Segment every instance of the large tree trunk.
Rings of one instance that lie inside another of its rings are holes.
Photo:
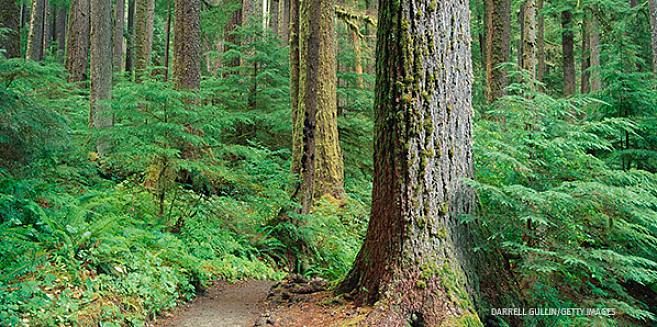
[[[44,22],[46,11],[46,0],[32,0],[32,11],[29,31],[27,43],[26,56],[27,59],[38,61],[42,60],[44,56]]]
[[[364,85],[362,76],[363,74],[362,55],[361,46],[361,41],[360,37],[356,32],[352,30],[351,32],[351,36],[354,48],[354,66],[355,72],[357,76],[357,86],[362,89]],[[354,9],[358,10],[358,0],[354,0],[353,5]]]
[[[379,303],[364,323],[377,326],[481,326],[473,304],[473,297],[466,292],[469,274],[465,260],[463,229],[458,222],[458,216],[469,212],[474,205],[474,194],[461,180],[472,177],[472,75],[468,2],[455,0],[436,1],[422,0],[413,2],[391,1],[380,2],[377,55],[377,76],[375,106],[375,164],[371,217],[365,242],[350,273],[338,290],[344,292],[353,291],[357,303]]]
[[[277,0],[269,0],[268,4],[269,6],[269,28],[272,30],[273,34],[278,35],[279,33],[279,1]]]
[[[590,39],[591,31],[591,18],[590,13],[585,13],[582,24],[582,51],[581,68],[580,89],[581,93],[585,94],[590,92],[590,78],[591,56],[591,43]]]
[[[303,149],[303,135],[302,130],[303,126],[299,116],[299,63],[300,59],[299,46],[299,26],[300,22],[299,15],[300,0],[290,0],[290,30],[289,34],[290,48],[290,97],[293,132],[292,139],[292,157],[291,168],[294,178],[300,177],[301,167],[301,160]]]
[[[595,92],[602,88],[602,81],[600,73],[600,44],[599,23],[596,16],[593,14],[590,23],[590,61],[591,71],[590,76],[591,86],[591,91]]]
[[[112,75],[112,0],[92,0],[90,4],[91,21],[90,36],[90,79],[91,83],[90,98],[90,126],[96,129],[101,129],[111,127],[113,123],[111,108],[107,102],[111,99]],[[96,145],[98,154],[102,157],[107,154],[109,147],[108,140],[102,136],[97,139]]]
[[[126,50],[125,63],[125,70],[128,74],[131,78],[134,67],[134,22],[135,4],[135,0],[128,0],[127,30]]]
[[[532,90],[536,89],[534,81],[537,76],[537,13],[535,0],[525,0],[521,8],[520,18],[521,22],[521,38],[519,54],[519,66],[528,73],[529,80],[527,82]]]
[[[134,33],[135,45],[135,80],[138,82],[142,80],[151,62],[151,55],[153,35],[154,5],[154,0],[135,0],[135,15],[134,19],[135,29]]]
[[[174,43],[173,77],[175,82],[176,88],[187,90],[196,90],[200,89],[201,47],[200,11],[201,7],[200,0],[175,0]]]
[[[0,3],[0,28],[6,28],[8,31],[0,37],[0,48],[2,48],[6,51],[4,55],[8,58],[17,58],[21,56],[20,31],[21,7],[19,7],[15,0],[2,0]]]
[[[223,53],[227,52],[239,45],[239,40],[235,32],[237,28],[243,24],[243,19],[242,6],[233,12],[232,16],[227,25],[224,32],[225,37],[225,41],[223,44]],[[224,66],[233,68],[240,66],[240,58],[238,57],[225,61]]]
[[[53,4],[47,0],[45,2],[45,14],[43,23],[44,27],[43,26],[44,31],[43,40],[43,57],[45,58],[49,53],[50,48],[51,44],[54,39],[55,15],[55,8]]]
[[[487,98],[490,103],[504,95],[504,90],[508,83],[506,72],[497,66],[510,60],[510,47],[511,27],[510,23],[511,5],[511,0],[486,0],[486,28],[487,34],[485,55],[486,53],[486,68]]]
[[[66,43],[66,59],[65,66],[69,73],[69,82],[82,81],[86,78],[86,72],[88,59],[89,43],[89,13],[90,7],[89,0],[71,0]]]
[[[649,4],[650,23],[651,29],[651,37],[652,57],[653,71],[656,76],[657,74],[657,0],[648,0]]]
[[[545,16],[543,12],[544,4],[544,0],[537,0],[537,59],[538,63],[537,70],[537,80],[543,83],[544,79],[546,70],[545,60],[546,62],[545,43]]]
[[[574,37],[572,15],[572,13],[568,10],[561,12],[562,38],[563,74],[564,80],[563,93],[566,97],[574,94],[576,89],[576,78],[574,52]]]
[[[309,213],[316,200],[326,195],[338,198],[343,197],[344,171],[342,154],[338,138],[337,119],[336,85],[337,79],[336,71],[335,24],[335,0],[305,0],[301,2],[299,40],[300,57],[299,82],[299,103],[297,119],[301,121],[295,126],[303,126],[303,153],[301,157],[301,173],[302,177],[301,198],[303,213]]]
[[[121,71],[123,66],[124,37],[125,21],[124,23],[125,11],[125,0],[116,0],[114,11],[113,41],[113,71]]]
[[[279,19],[279,25],[278,29],[280,37],[284,44],[288,43],[289,41],[290,7],[290,0],[281,0],[281,7]]]
[[[62,60],[64,56],[66,45],[66,23],[67,9],[64,5],[57,8],[55,22],[55,38],[57,43],[57,47],[58,55],[59,60]]]

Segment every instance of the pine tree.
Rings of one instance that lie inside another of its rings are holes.
[[[175,0],[174,45],[173,77],[177,88],[187,90],[197,90],[200,88],[201,70],[201,50],[200,46],[201,40],[201,34],[200,17],[201,5],[200,0]]]
[[[0,28],[6,28],[7,30],[6,34],[0,36],[0,41],[1,47],[6,51],[5,56],[8,58],[16,58],[21,56],[20,39],[20,27],[21,9],[15,0],[3,0],[0,4]]]
[[[124,46],[123,48],[125,26],[124,22],[125,12],[125,0],[116,0],[114,11],[113,34],[112,40],[113,40],[112,52],[113,54],[113,62],[112,66],[114,71],[120,71],[123,66],[123,58]]]
[[[572,12],[568,9],[561,12],[562,37],[562,59],[564,84],[563,93],[566,97],[575,94],[576,84],[575,59],[574,56],[574,36]]]
[[[30,25],[27,43],[26,56],[27,59],[38,61],[42,60],[44,56],[44,21],[46,13],[46,0],[32,0],[32,12],[30,21]]]
[[[487,92],[487,98],[489,102],[493,101],[504,95],[504,89],[508,83],[506,74],[503,68],[498,66],[510,60],[510,48],[511,26],[510,22],[511,4],[511,0],[486,0],[486,12],[485,16],[486,26],[486,49],[485,53]]]
[[[138,81],[142,80],[151,62],[151,55],[153,38],[154,8],[155,3],[154,0],[135,0],[134,33],[134,45],[135,49],[134,53],[135,71],[135,80]]]
[[[89,123],[90,127],[97,129],[102,129],[107,128],[113,125],[113,120],[110,107],[107,102],[111,99],[112,77],[112,0],[91,0],[90,7],[91,18],[90,37],[90,80],[91,84],[90,95],[90,114]],[[98,137],[96,142],[98,155],[102,157],[106,155],[109,148],[106,137]]]
[[[83,81],[86,77],[86,73],[89,49],[89,26],[90,4],[89,0],[71,0],[69,18],[66,38],[66,59],[65,64],[66,68],[69,73],[69,82],[76,82]]]

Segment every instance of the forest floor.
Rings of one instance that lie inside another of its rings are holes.
[[[371,310],[367,308],[357,308],[350,303],[338,299],[329,291],[314,292],[309,294],[295,294],[288,299],[284,294],[281,302],[281,294],[277,294],[273,300],[271,296],[278,291],[271,291],[272,286],[276,287],[275,282],[267,281],[248,280],[230,284],[223,282],[219,282],[202,295],[192,302],[182,305],[167,313],[165,317],[155,323],[155,327],[222,327],[283,326],[287,327],[322,326],[355,326]]]

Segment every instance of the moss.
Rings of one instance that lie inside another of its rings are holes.
[[[439,211],[442,216],[446,216],[448,214],[449,210],[449,204],[447,202],[443,202],[445,203],[442,203],[439,209]]]
[[[417,280],[415,284],[417,288],[421,289],[425,289],[427,287],[427,283],[423,280]]]
[[[483,325],[479,318],[477,314],[468,312],[460,316],[453,316],[449,317],[443,321],[440,325],[442,327],[479,327]]]
[[[435,236],[436,237],[442,239],[446,239],[447,237],[447,230],[444,228],[440,228],[436,231]]]
[[[437,0],[434,0],[430,2],[428,9],[431,11],[435,11],[437,8]]]
[[[448,155],[450,159],[454,157],[454,147],[450,147],[448,150]]]

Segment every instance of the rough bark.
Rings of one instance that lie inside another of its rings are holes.
[[[591,71],[590,75],[591,91],[595,92],[602,88],[602,80],[600,74],[600,44],[599,23],[594,14],[591,18],[590,27],[591,34],[590,35],[590,61]]]
[[[44,22],[46,10],[46,0],[32,0],[32,11],[28,36],[26,54],[27,59],[38,61],[42,60],[44,56]]]
[[[45,11],[43,25],[44,34],[43,35],[43,57],[45,58],[49,53],[51,44],[54,39],[55,8],[53,4],[47,0],[45,2]]]
[[[535,0],[525,0],[522,6],[520,15],[521,25],[521,41],[519,55],[519,65],[523,70],[527,72],[529,80],[527,82],[532,90],[536,89],[534,81],[537,76],[537,35],[536,4]]]
[[[201,5],[200,0],[175,0],[174,7],[175,12],[174,29],[174,48],[173,77],[175,82],[176,88],[187,90],[197,90],[200,88],[201,52],[201,42],[200,13]]]
[[[485,17],[487,34],[486,39],[485,57],[486,67],[487,98],[490,103],[504,95],[504,90],[508,83],[506,72],[498,66],[510,60],[510,46],[511,26],[510,22],[511,8],[511,0],[486,0],[486,12]]]
[[[110,127],[113,123],[111,108],[107,102],[111,99],[112,71],[112,4],[111,0],[92,0],[90,4],[91,21],[90,34],[90,80],[91,84],[90,95],[90,126],[96,129],[101,129]],[[99,137],[96,142],[97,152],[101,157],[107,154],[109,147],[108,140],[103,137]]]
[[[55,22],[55,37],[57,44],[58,57],[62,60],[64,55],[66,46],[66,31],[67,9],[65,6],[61,6],[57,8]]]
[[[469,277],[465,255],[463,226],[458,223],[459,215],[469,212],[473,206],[473,193],[461,180],[472,176],[472,75],[468,2],[456,0],[437,1],[423,0],[419,1],[388,1],[380,3],[378,24],[377,71],[375,106],[375,164],[371,216],[365,241],[352,270],[338,289],[343,292],[353,292],[357,303],[378,303],[365,324],[376,326],[481,326],[473,306],[473,297],[466,291]]]
[[[354,47],[354,69],[357,76],[357,86],[362,89],[364,85],[363,82],[363,71],[362,58],[361,41],[360,37],[356,32],[352,30],[351,33],[352,42]],[[354,0],[352,5],[356,9],[358,9],[358,0]]]
[[[223,44],[223,52],[227,52],[233,49],[240,44],[237,36],[235,33],[237,27],[241,26],[243,22],[242,11],[241,5],[239,9],[238,7],[233,13],[232,16],[227,25],[224,32],[225,37],[225,41]],[[236,56],[235,58],[229,59],[223,64],[227,67],[238,67],[240,64],[240,58]]]
[[[20,27],[22,28],[29,24],[30,18],[30,5],[25,1],[21,1],[21,10]]]
[[[299,89],[298,126],[303,126],[303,150],[301,158],[301,174],[302,178],[301,195],[303,212],[310,212],[315,201],[323,196],[343,197],[344,171],[342,154],[339,142],[337,124],[336,75],[335,20],[335,0],[305,0],[301,2],[300,13],[299,46],[300,52]]]
[[[153,35],[154,5],[154,0],[135,0],[134,34],[135,59],[134,57],[135,79],[138,82],[142,80],[151,62],[151,56]]]
[[[128,73],[129,77],[132,77],[132,72],[134,68],[134,22],[135,4],[135,0],[128,0],[127,30],[126,46],[125,65],[125,71]]]
[[[591,56],[591,43],[590,39],[591,31],[590,14],[585,14],[582,24],[582,47],[581,70],[580,91],[583,95],[590,92],[590,76]]]
[[[572,11],[566,10],[561,13],[562,37],[562,59],[564,83],[563,89],[563,93],[566,97],[574,94],[576,89],[576,74],[575,69],[574,46],[574,39],[573,24]]]
[[[86,72],[88,59],[89,45],[89,15],[90,5],[89,0],[71,0],[66,43],[66,59],[65,64],[66,68],[69,73],[69,82],[82,81],[86,78]]]
[[[544,4],[544,0],[537,0],[537,59],[538,63],[537,70],[537,80],[543,83],[544,79],[546,70],[545,62],[546,58],[545,47],[545,16],[543,13]]]
[[[290,96],[292,123],[293,128],[292,143],[292,156],[291,169],[293,174],[296,178],[300,176],[301,168],[301,158],[303,150],[302,124],[300,124],[299,113],[299,63],[300,59],[299,46],[299,10],[300,0],[290,0],[290,30],[289,39],[290,43],[289,47],[290,51]]]
[[[269,9],[269,27],[273,33],[273,34],[278,35],[279,33],[279,1],[277,0],[270,0],[268,1]]]
[[[4,55],[8,58],[17,58],[21,56],[20,33],[21,7],[13,0],[2,0],[0,3],[0,28],[4,28],[9,30],[0,38],[0,47],[6,51]]]
[[[163,71],[164,75],[164,80],[166,83],[169,79],[170,55],[170,49],[171,27],[172,12],[171,3],[172,0],[167,0],[167,17],[165,25],[165,43]]]
[[[290,0],[281,0],[281,6],[279,18],[279,26],[278,28],[280,37],[283,43],[286,44],[289,42],[289,35],[290,13]]]
[[[651,37],[652,57],[653,71],[656,76],[657,74],[657,0],[648,0],[649,6],[650,21],[651,31]]]
[[[124,43],[125,21],[125,0],[116,0],[114,11],[113,41],[113,46],[112,50],[113,56],[113,71],[121,71],[123,64]]]

